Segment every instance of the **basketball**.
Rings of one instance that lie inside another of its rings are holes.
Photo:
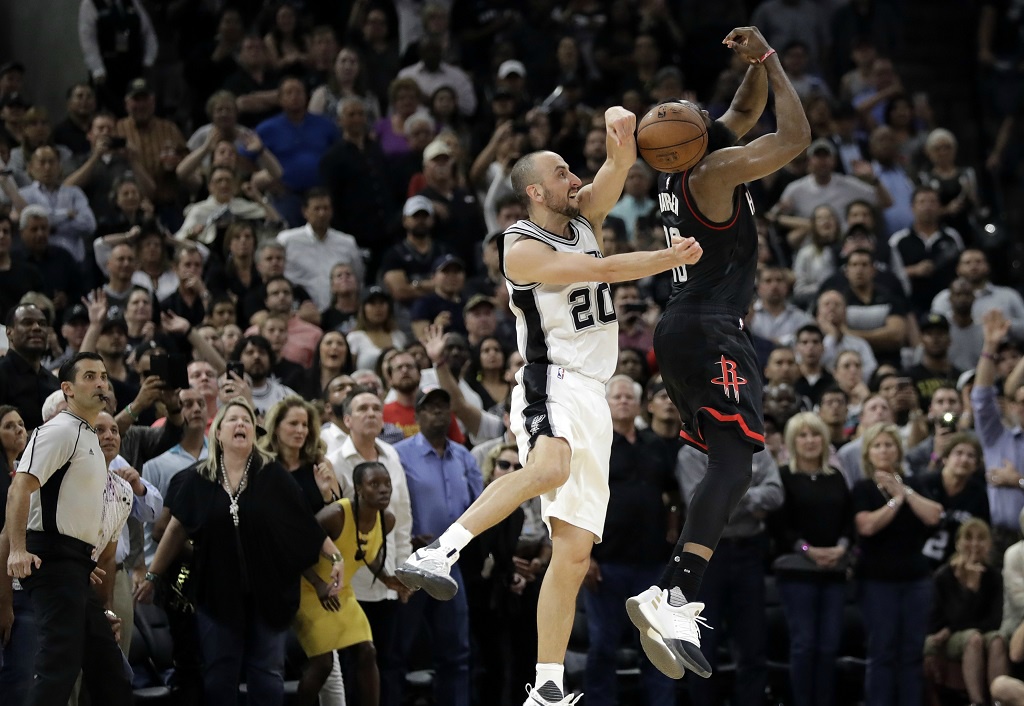
[[[641,119],[637,132],[637,143],[640,154],[647,163],[657,171],[673,173],[684,171],[694,166],[704,156],[707,145],[707,131],[703,116],[691,105],[679,102],[670,102],[657,105]]]

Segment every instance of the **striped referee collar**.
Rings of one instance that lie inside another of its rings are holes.
[[[78,415],[70,411],[70,409],[64,409],[59,413],[65,413],[73,417],[78,420],[82,423],[86,425],[89,429],[95,433],[95,428],[89,422]]]

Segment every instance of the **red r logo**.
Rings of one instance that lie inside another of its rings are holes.
[[[736,363],[722,356],[718,364],[721,369],[721,376],[711,379],[712,384],[721,385],[727,398],[732,397],[738,403],[740,399],[740,395],[739,386],[747,383],[746,379],[738,376],[736,369]]]

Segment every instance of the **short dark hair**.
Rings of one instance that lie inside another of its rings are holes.
[[[67,382],[74,382],[77,372],[78,363],[84,360],[100,361],[102,364],[102,358],[98,353],[92,352],[79,352],[69,360],[62,364],[59,370],[58,379],[60,383]]]
[[[870,262],[874,265],[874,253],[869,250],[865,248],[856,248],[848,253],[845,259],[847,262],[855,255],[863,255],[867,256]]]
[[[251,344],[265,351],[269,357],[272,364],[275,360],[271,344],[264,336],[257,334],[245,336],[238,341],[230,356],[230,361],[239,361],[242,353],[247,346]]]
[[[824,334],[820,327],[815,324],[805,324],[798,329],[795,336],[795,341],[799,341],[800,336],[805,333],[812,333],[817,335],[820,339],[824,340]]]
[[[302,199],[302,207],[306,208],[311,200],[321,198],[330,198],[330,193],[325,187],[314,187],[305,192]]]
[[[915,187],[912,192],[911,200],[911,204],[913,204],[919,194],[928,193],[934,194],[938,197],[938,191],[930,185],[922,184]]]
[[[380,399],[375,391],[367,386],[357,385],[351,389],[349,393],[343,401],[343,414],[347,415],[351,413],[352,405],[356,397],[362,394],[368,394],[372,395],[379,400]]]
[[[512,169],[510,176],[513,194],[519,201],[523,205],[528,207],[529,202],[529,198],[526,192],[526,188],[535,182],[534,161],[537,152],[531,152],[521,157],[517,160]]]
[[[41,307],[34,303],[17,303],[8,310],[5,320],[5,325],[9,328],[15,326],[17,315],[19,309],[27,307],[32,307],[38,309],[43,315],[47,322],[47,325],[51,325],[47,311]]]
[[[267,279],[264,285],[264,290],[265,294],[266,294],[271,284],[276,282],[283,281],[287,284],[294,295],[295,286],[291,282],[286,276],[282,275],[276,275]]]
[[[824,389],[819,396],[819,400],[824,398],[825,395],[834,394],[841,394],[846,402],[849,403],[849,394],[837,385],[833,383]]]

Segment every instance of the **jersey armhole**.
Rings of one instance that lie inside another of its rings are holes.
[[[529,291],[539,286],[540,282],[519,283],[511,279],[508,275],[506,271],[504,262],[505,258],[504,253],[504,239],[499,250],[499,265],[502,276],[511,284],[514,289],[524,291]],[[528,238],[541,243],[555,251],[554,247],[540,239],[525,233],[514,234],[517,241],[523,238]],[[506,233],[503,237],[509,235]]]

